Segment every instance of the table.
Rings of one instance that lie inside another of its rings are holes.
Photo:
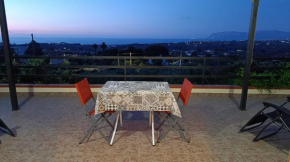
[[[155,145],[154,136],[154,111],[171,111],[172,115],[179,117],[181,117],[181,113],[179,109],[178,105],[174,96],[170,89],[168,82],[156,82],[134,81],[107,81],[97,95],[95,110],[95,114],[98,114],[103,111],[150,111],[150,116],[152,120],[152,145]],[[117,119],[116,122],[112,138],[110,144],[112,144],[116,130],[117,124]]]

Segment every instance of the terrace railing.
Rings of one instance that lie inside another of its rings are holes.
[[[181,82],[183,78],[196,79],[198,84],[226,84],[229,79],[237,78],[237,70],[244,67],[242,58],[238,57],[169,57],[127,56],[13,56],[14,62],[13,69],[15,78],[41,78],[46,85],[52,83],[49,78],[102,78],[102,81],[115,79],[116,80],[162,80],[166,80],[170,82],[177,83]],[[69,62],[68,64],[52,65],[47,62],[51,59],[65,60]],[[272,58],[259,58],[254,60],[265,62],[270,61],[274,66],[275,62]],[[35,59],[46,60],[39,64],[35,63],[26,64],[22,62],[28,62]],[[1,70],[0,77],[4,78],[6,75],[4,71],[5,67],[4,64],[0,66]],[[277,61],[286,63],[290,59],[284,58],[276,58]],[[262,66],[256,66],[252,67],[258,69],[266,69]],[[33,79],[35,84],[38,79]],[[75,62],[79,62],[79,65],[75,65]],[[282,68],[273,66],[272,68]],[[173,81],[173,79],[177,79],[179,81]],[[68,72],[63,73],[64,69]],[[137,59],[139,63],[135,64]],[[218,82],[224,79],[224,82]]]

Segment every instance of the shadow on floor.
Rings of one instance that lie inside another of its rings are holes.
[[[280,131],[276,134],[267,138],[263,139],[262,139],[256,142],[261,142],[263,141],[269,144],[287,154],[290,148],[290,133],[285,130],[281,129],[283,130]],[[260,137],[275,132],[279,127],[278,127],[274,125],[270,126],[262,133]],[[263,125],[259,126],[259,127],[252,130],[250,130],[247,132],[253,134],[253,140],[255,136],[258,135],[258,134],[265,125],[264,123]],[[285,142],[280,142],[282,141],[287,141]],[[246,133],[245,131],[244,133]]]
[[[8,130],[4,129],[1,127],[0,128],[0,136],[1,136],[5,134],[11,135]],[[18,126],[16,127],[14,127],[10,129],[13,133],[15,136],[13,137],[17,137],[17,129],[20,129],[22,127]]]
[[[26,103],[30,101],[33,97],[31,94],[30,96],[29,96],[25,99],[19,104],[19,108],[23,107]]]

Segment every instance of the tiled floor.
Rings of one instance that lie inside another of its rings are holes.
[[[0,162],[11,161],[103,161],[203,161],[207,162],[214,161],[227,161],[231,162],[236,161],[280,161],[282,162],[287,161],[288,153],[290,146],[290,134],[283,131],[273,137],[257,142],[251,142],[258,131],[238,133],[239,130],[252,115],[262,108],[262,101],[267,101],[273,103],[279,104],[283,103],[286,99],[285,97],[270,97],[252,96],[248,98],[248,111],[239,111],[238,106],[240,101],[239,97],[192,95],[189,103],[185,110],[184,117],[180,122],[188,132],[191,137],[191,143],[187,143],[181,140],[177,132],[172,132],[160,143],[155,146],[151,146],[151,130],[148,126],[148,112],[123,112],[123,123],[124,127],[119,129],[116,134],[114,146],[110,146],[101,137],[97,132],[86,142],[80,145],[78,143],[90,125],[88,122],[77,96],[35,96],[27,97],[23,96],[18,99],[21,107],[19,111],[11,111],[10,101],[8,96],[0,96],[0,117],[17,135],[17,137],[12,137],[4,133],[0,132],[0,138],[2,142],[0,145]],[[156,126],[159,121],[158,117],[155,116]],[[157,138],[158,132],[155,133]]]

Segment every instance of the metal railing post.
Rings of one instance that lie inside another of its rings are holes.
[[[205,69],[205,57],[203,57],[203,70],[202,81],[202,85],[204,85],[204,81]]]
[[[120,66],[119,54],[119,50],[118,52],[118,57],[117,55],[118,59],[118,66]]]
[[[124,81],[126,81],[126,58],[124,58]]]
[[[252,5],[252,9],[251,20],[249,29],[248,40],[247,50],[246,63],[244,74],[242,92],[240,106],[240,110],[246,111],[246,106],[248,91],[248,87],[249,83],[250,73],[253,56],[254,45],[256,29],[259,4],[260,0],[254,0]]]
[[[12,111],[20,110],[19,109],[16,88],[15,84],[15,80],[12,69],[13,68],[11,55],[10,54],[10,46],[9,35],[8,31],[6,15],[5,10],[4,0],[0,0],[0,18],[1,30],[3,46],[4,54],[5,58],[6,69],[9,86],[10,98],[12,107]]]
[[[182,55],[182,51],[181,49],[180,59],[179,66],[181,66],[181,59]]]
[[[46,67],[44,73],[45,71],[45,79],[44,77],[45,81],[46,86],[47,84],[47,78],[48,80],[47,75],[47,69]],[[46,56],[44,56],[44,63],[46,60]],[[46,66],[47,66],[46,62],[45,65]]]
[[[131,51],[130,53],[130,66],[132,66],[132,62],[131,55]]]

